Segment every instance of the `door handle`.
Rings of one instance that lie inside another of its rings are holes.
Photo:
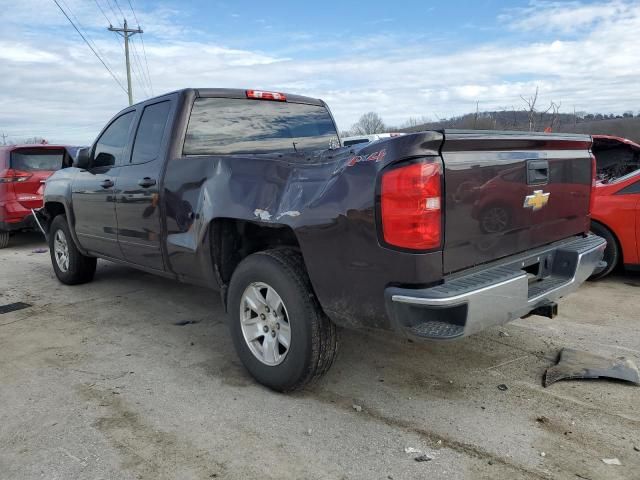
[[[156,180],[148,177],[146,177],[137,181],[138,185],[144,188],[148,188],[155,185],[156,184]]]
[[[547,184],[549,181],[549,164],[547,160],[539,160],[529,160],[526,162],[527,166],[527,185],[536,185]]]
[[[101,188],[110,188],[114,186],[114,182],[112,180],[108,179],[104,180],[99,184],[103,187]]]

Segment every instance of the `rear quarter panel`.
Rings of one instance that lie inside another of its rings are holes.
[[[169,160],[164,180],[162,196],[166,213],[167,249],[170,269],[184,279],[214,285],[207,234],[210,223],[217,218],[229,218],[245,220],[268,226],[288,226],[293,230],[298,240],[314,290],[327,314],[339,324],[350,326],[388,327],[384,306],[384,288],[391,282],[424,286],[439,281],[442,275],[442,257],[440,252],[421,254],[405,253],[380,246],[375,218],[376,180],[381,170],[396,159],[437,154],[442,138],[438,133],[431,132],[376,142],[360,149],[344,148],[325,152],[323,158],[307,163],[304,159],[230,156],[177,156]],[[385,149],[384,161],[366,161],[367,156]]]

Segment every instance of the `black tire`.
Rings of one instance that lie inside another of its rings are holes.
[[[49,232],[49,247],[53,268],[57,278],[63,283],[69,285],[75,285],[90,282],[93,278],[95,273],[97,261],[96,257],[89,257],[82,254],[78,249],[70,233],[70,230],[65,216],[59,215],[53,219]],[[55,244],[58,231],[61,233],[66,241],[68,252],[68,264],[66,270],[61,267],[56,257]]]
[[[591,227],[591,231],[595,234],[603,238],[608,242],[604,252],[603,261],[607,262],[607,266],[602,270],[592,275],[588,280],[598,280],[610,274],[618,265],[620,261],[620,249],[617,241],[612,232],[608,228],[601,224],[596,222],[592,222]]]
[[[282,392],[300,389],[314,381],[327,372],[336,357],[338,344],[336,327],[324,313],[314,294],[300,253],[292,249],[276,249],[252,254],[243,260],[234,272],[230,282],[227,307],[230,332],[237,353],[245,367],[258,382],[274,390]],[[241,325],[241,301],[246,289],[252,284],[258,282],[266,284],[277,292],[287,312],[291,335],[289,348],[281,363],[273,366],[266,365],[253,353],[244,337]]]
[[[8,246],[9,242],[10,235],[9,232],[5,231],[0,231],[0,249],[6,248]]]

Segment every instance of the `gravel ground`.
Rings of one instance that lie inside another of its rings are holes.
[[[639,479],[640,474],[640,388],[614,381],[564,381],[543,389],[540,378],[563,346],[616,356],[624,355],[640,364],[640,275],[626,274],[588,285],[560,303],[560,316],[553,320],[532,316],[451,344],[413,344],[389,334],[342,331],[339,358],[323,381],[300,393],[283,396],[255,384],[243,369],[232,348],[219,298],[214,292],[165,280],[117,265],[100,261],[94,283],[76,287],[63,286],[54,278],[48,253],[33,252],[44,246],[36,235],[21,235],[0,253],[0,305],[21,301],[33,306],[0,316],[0,479],[9,479],[329,479]],[[420,453],[405,453],[408,446],[433,458],[419,463]],[[619,458],[621,465],[606,465],[601,459]]]

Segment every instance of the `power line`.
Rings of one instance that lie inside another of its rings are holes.
[[[82,33],[71,19],[60,5],[57,0],[53,0],[53,1],[78,33],[87,45],[107,70],[116,82],[125,93],[129,93],[127,91],[111,70],[90,44]]]
[[[140,39],[142,46],[144,62],[145,62],[146,73],[149,84],[151,90],[152,96],[154,95],[153,86],[150,75],[147,58],[143,35],[141,34]],[[135,20],[140,28],[140,23],[135,12],[132,2],[132,0],[127,0]]]
[[[87,39],[92,45],[97,52],[103,59],[104,61],[110,69],[114,70],[113,67],[108,60],[107,57],[101,50],[96,43],[91,37],[88,32],[86,28],[83,27],[80,21],[73,11],[66,2],[65,0],[60,0],[65,9],[67,10],[75,21],[78,27],[83,33]]]
[[[123,18],[125,17],[125,16],[122,10],[119,5],[117,0],[114,0],[116,6]]]
[[[131,0],[128,0],[128,3],[132,12],[134,16],[134,18],[137,24],[139,25],[140,23],[135,13]]]
[[[110,20],[107,16],[105,12],[99,3],[98,0],[94,0],[94,1],[102,14],[108,23],[111,25],[111,21]]]
[[[144,72],[135,43],[132,38],[131,44],[133,49],[134,65],[137,69],[133,71],[137,73],[138,83],[142,86],[145,91],[147,96],[150,97],[148,86],[148,82],[144,74]]]
[[[114,17],[115,18],[116,18],[117,20],[118,16],[110,0],[106,0],[107,4],[109,7]],[[115,22],[118,24],[119,24],[119,22]],[[110,24],[112,23],[110,22],[109,22]]]

